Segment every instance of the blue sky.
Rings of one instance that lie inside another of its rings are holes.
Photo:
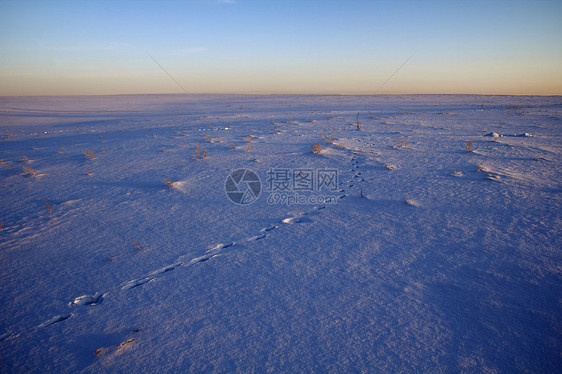
[[[114,94],[127,93],[176,93],[182,91],[146,53],[150,54],[191,93],[282,93],[355,94],[373,93],[413,53],[412,59],[377,93],[562,94],[562,1],[283,1],[217,0],[181,1],[0,1],[0,95]]]

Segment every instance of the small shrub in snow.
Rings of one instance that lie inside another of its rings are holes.
[[[199,143],[196,143],[196,148],[193,155],[195,159],[195,160],[207,158],[207,153],[206,149],[203,148],[201,151],[199,148],[200,147]]]
[[[315,144],[311,146],[311,152],[315,154],[317,154],[321,152],[321,146],[316,142]]]
[[[478,164],[477,167],[477,172],[486,172],[490,171],[488,167],[487,166],[482,164]]]
[[[93,150],[89,149],[82,151],[84,155],[87,159],[91,160],[95,159],[95,152]]]
[[[321,135],[324,141],[329,144],[334,144],[335,130],[334,130],[331,137],[326,136],[322,131],[321,134]]]
[[[246,152],[250,152],[252,148],[251,137],[251,135],[248,135],[245,139],[247,143],[247,146],[245,150]]]
[[[31,174],[33,176],[38,176],[39,173],[34,169],[26,166],[22,166],[22,169],[24,172],[25,173]]]
[[[133,338],[131,339],[129,339],[121,343],[120,344],[118,348],[118,349],[123,347],[124,346],[131,343],[136,339]]]
[[[9,163],[4,161],[0,161],[0,164],[3,164],[7,166],[12,170],[14,169]]]
[[[44,200],[46,201],[46,205],[48,209],[50,217],[50,220],[53,220],[54,219],[52,209],[52,205],[45,196]]]
[[[394,144],[393,148],[398,149],[406,149],[408,145],[408,143],[407,138],[395,138],[394,141],[395,144]]]

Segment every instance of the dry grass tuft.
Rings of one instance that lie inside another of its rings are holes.
[[[4,161],[0,161],[0,164],[3,164],[7,166],[12,170],[14,170],[14,169],[9,163]]]
[[[207,158],[207,153],[206,149],[202,148],[204,149],[200,150],[200,144],[198,143],[196,143],[196,148],[193,155],[195,160]]]
[[[37,176],[40,174],[34,169],[23,165],[21,166],[24,173],[28,173],[32,175],[33,176]]]
[[[84,155],[87,159],[91,160],[95,159],[95,152],[93,150],[89,149],[82,151]]]
[[[247,141],[247,146],[245,150],[246,152],[250,152],[252,148],[251,138],[252,136],[251,134],[246,137],[245,138],[246,143]]]
[[[489,167],[487,166],[489,165],[483,164],[478,164],[477,166],[477,170],[475,171],[480,172],[486,172],[490,171]]]
[[[50,216],[50,220],[53,220],[54,219],[52,209],[52,205],[45,196],[44,201],[45,199],[46,203]]]
[[[408,146],[408,142],[407,138],[401,138],[399,137],[394,139],[394,144],[393,148],[398,149],[406,149]]]
[[[209,137],[206,133],[205,138],[205,140],[208,142],[213,143],[217,142],[220,143],[221,141],[221,139],[219,135],[216,139]]]
[[[316,142],[315,144],[311,146],[311,152],[315,154],[319,154],[320,153],[322,149],[320,145]]]
[[[135,241],[132,241],[131,239],[130,244],[131,244],[140,251],[141,250],[142,250],[141,246]]]
[[[321,132],[321,135],[324,141],[329,144],[334,144],[335,132],[335,130],[333,130],[332,135],[333,136],[329,137],[325,135]]]
[[[132,338],[130,339],[129,339],[121,343],[120,344],[118,348],[118,349],[121,348],[126,345],[131,343],[136,339]]]

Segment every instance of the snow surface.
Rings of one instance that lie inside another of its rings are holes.
[[[146,95],[140,96],[0,98],[0,292],[0,372],[474,372],[558,372],[562,366],[561,283],[561,130],[562,101],[561,97],[427,96],[227,96]],[[336,204],[268,204],[267,173],[271,168],[338,169],[339,181]],[[250,205],[235,205],[225,195],[225,181],[230,171],[248,167],[259,175],[263,184],[260,198]],[[194,159],[197,142],[208,157]],[[323,150],[316,155],[310,150],[316,142]]]

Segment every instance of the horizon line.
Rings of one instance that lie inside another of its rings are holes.
[[[547,97],[561,97],[562,94],[521,94],[489,93],[224,93],[210,92],[208,93],[189,93],[189,95],[232,96],[492,96]],[[0,94],[0,98],[17,97],[79,97],[102,96],[137,96],[160,95],[188,95],[183,92],[167,93],[135,93],[79,94],[34,94],[10,95]]]

